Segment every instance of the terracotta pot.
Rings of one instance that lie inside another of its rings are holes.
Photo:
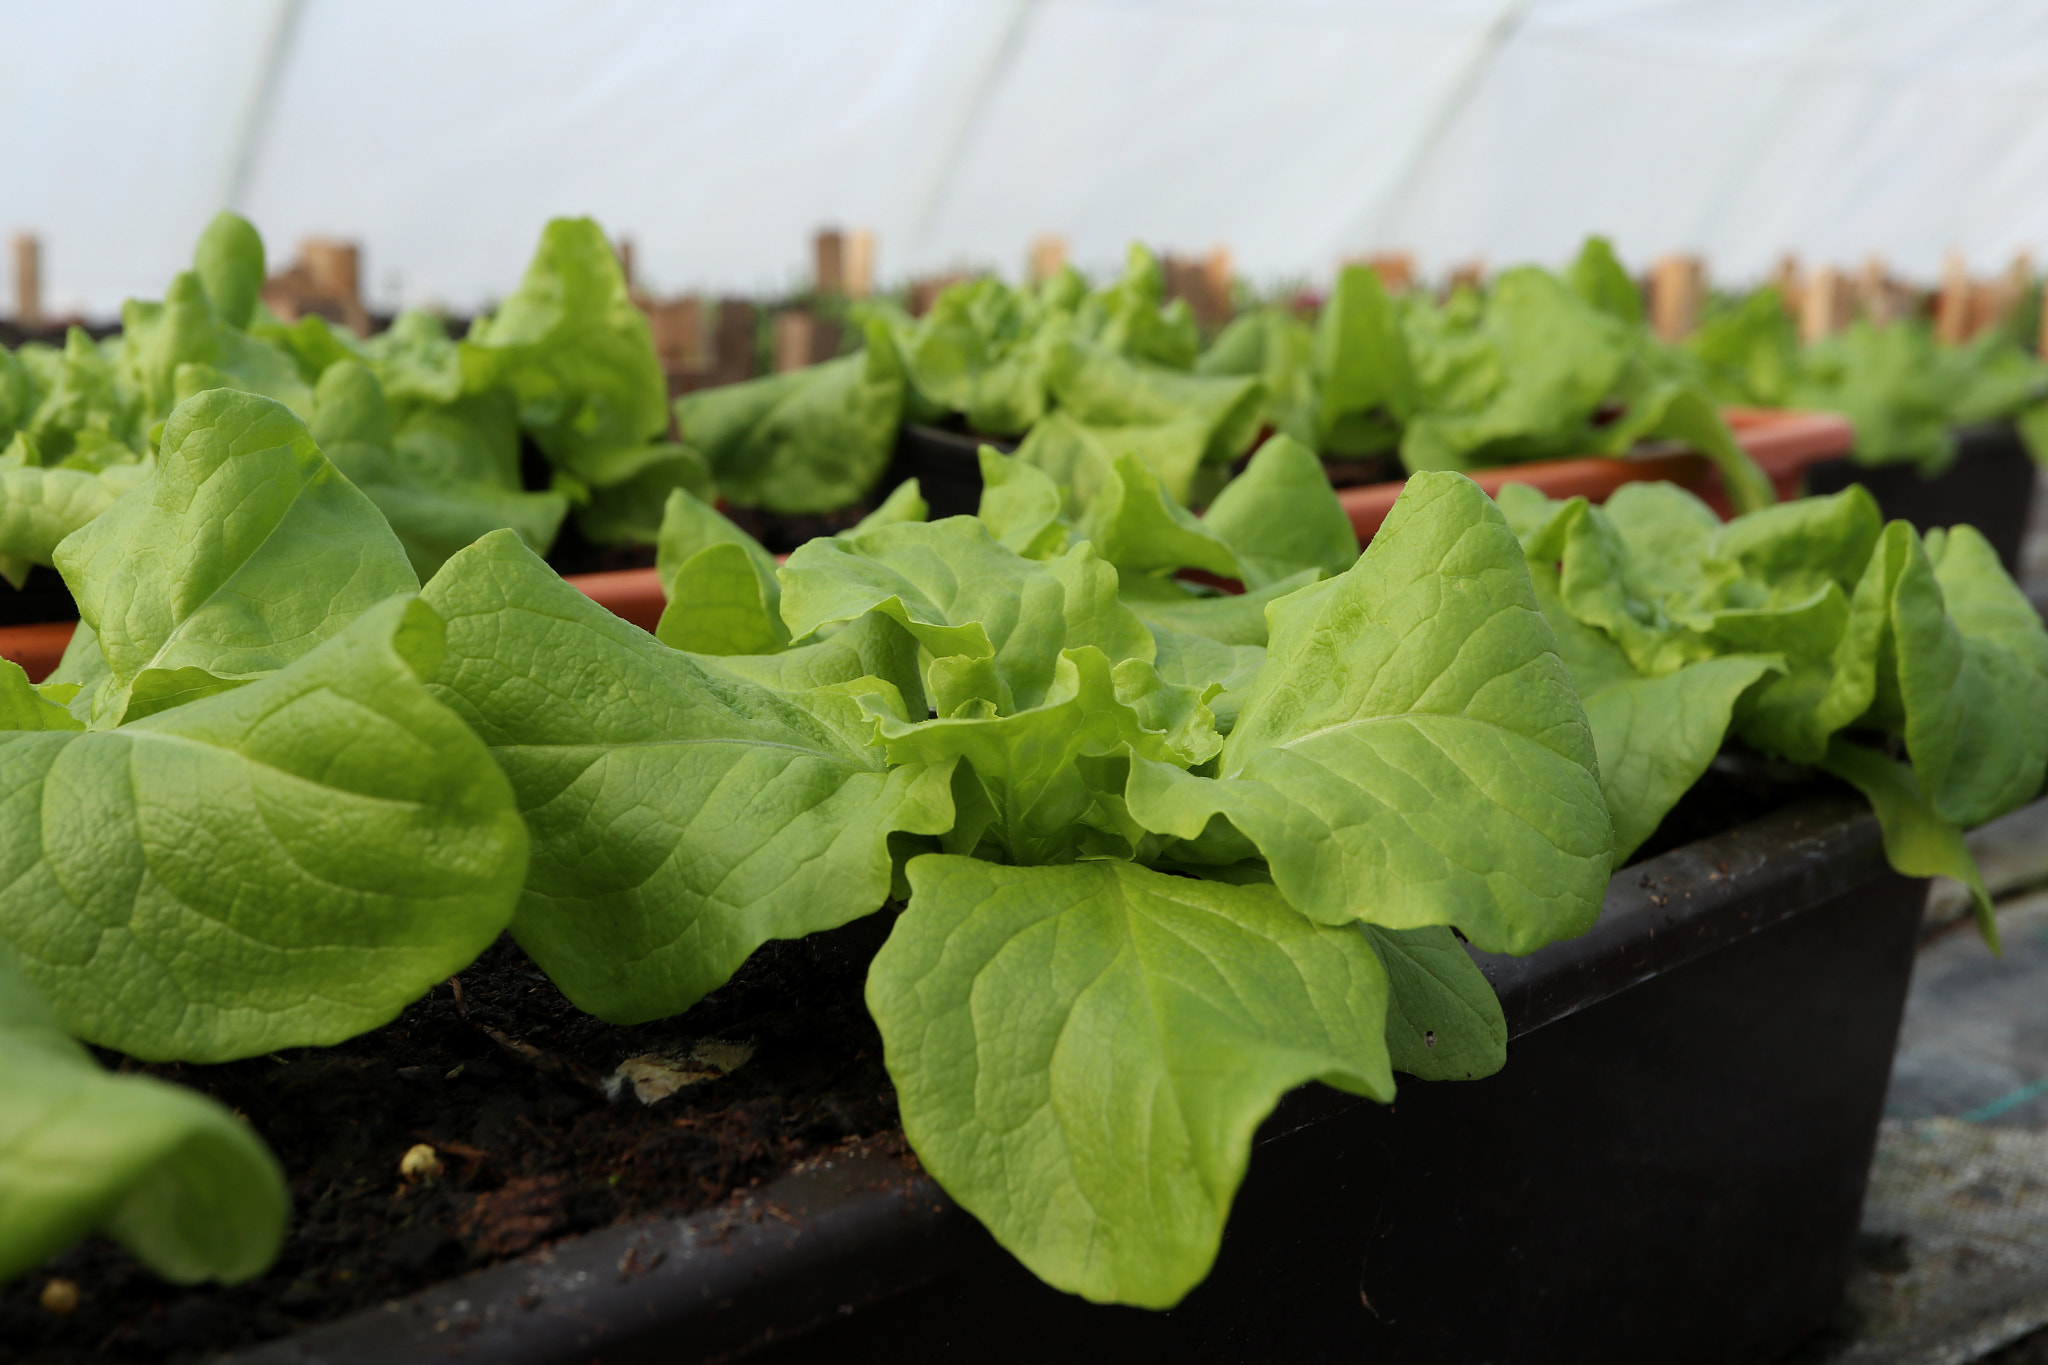
[[[1472,472],[1473,479],[1491,495],[1508,483],[1529,484],[1553,498],[1583,497],[1602,502],[1624,483],[1669,479],[1697,492],[1725,516],[1731,514],[1718,476],[1705,456],[1673,445],[1619,457],[1587,457],[1511,465]],[[1772,481],[1780,498],[1798,496],[1808,466],[1846,454],[1853,444],[1853,431],[1847,419],[1835,414],[1732,408],[1723,411],[1735,437]],[[1369,541],[1387,516],[1406,481],[1392,480],[1338,491],[1339,499],[1349,514],[1362,543]]]
[[[665,605],[656,570],[650,568],[567,576],[566,581],[624,619],[652,632]],[[68,621],[0,628],[0,657],[21,665],[33,681],[41,681],[56,667],[77,623]]]

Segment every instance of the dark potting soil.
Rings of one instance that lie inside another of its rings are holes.
[[[886,911],[830,933],[764,946],[729,984],[681,1016],[637,1027],[607,1025],[575,1009],[508,937],[385,1027],[334,1048],[294,1050],[221,1066],[149,1065],[102,1053],[109,1068],[158,1075],[209,1094],[247,1117],[284,1163],[294,1204],[284,1250],[270,1272],[241,1286],[176,1287],[158,1280],[112,1243],[96,1236],[0,1291],[0,1365],[182,1365],[360,1310],[558,1239],[642,1215],[693,1213],[774,1178],[800,1160],[851,1142],[902,1152],[895,1099],[861,992],[868,962],[890,928]],[[621,1062],[653,1054],[695,1080],[652,1104],[641,1103],[632,1084],[604,1086]],[[400,1159],[417,1143],[433,1145],[444,1168],[438,1178],[413,1184],[400,1176]],[[53,1278],[76,1286],[77,1307],[61,1316],[40,1303]]]

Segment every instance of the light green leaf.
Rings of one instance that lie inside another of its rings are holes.
[[[418,586],[402,549],[378,510],[321,455],[302,423],[280,404],[259,396],[222,390],[203,394],[180,407],[167,424],[155,475],[61,545],[55,557],[112,670],[95,708],[98,720],[111,725],[129,713],[131,698],[156,691],[156,676],[194,669],[230,685],[274,671],[336,634],[372,605]]]
[[[1785,668],[1779,655],[1733,654],[1693,661],[1657,678],[1642,676],[1608,635],[1575,619],[1556,599],[1556,569],[1540,562],[1531,566],[1538,597],[1558,639],[1559,650],[1584,705],[1598,757],[1601,789],[1615,826],[1615,862],[1622,865],[1711,764],[1727,736],[1738,702],[1762,677]]]
[[[1975,528],[1964,525],[1928,532],[1924,555],[1916,555],[1898,578],[1892,606],[1899,689],[1905,712],[1905,737],[1917,781],[1943,819],[1967,828],[2021,806],[2040,792],[2048,754],[2048,638],[2038,614],[2001,567],[1996,552]]]
[[[1344,572],[1358,559],[1358,536],[1314,453],[1286,435],[1277,435],[1264,442],[1241,475],[1224,488],[1206,512],[1202,523],[1230,547],[1247,588],[1257,590],[1310,569],[1333,574]]]
[[[1376,951],[1387,973],[1390,992],[1387,1022],[1387,1041],[1392,1068],[1425,1080],[1465,1080],[1482,1078],[1498,1072],[1506,1062],[1507,1027],[1497,996],[1467,950],[1450,930],[1436,926],[1396,932],[1365,924],[1359,927]]]
[[[1204,1277],[1212,1264],[1256,1128],[1282,1094],[1311,1079],[1385,1101],[1394,1095],[1386,1048],[1387,977],[1361,935],[1311,924],[1267,885],[1233,886],[1169,876],[1121,862],[1007,868],[964,857],[928,855],[910,862],[911,901],[870,970],[867,1002],[881,1028],[906,1132],[926,1169],[1040,1279],[1093,1300],[1168,1308]]]
[[[510,778],[533,841],[533,862],[512,932],[576,1005],[611,1022],[636,1022],[680,1012],[725,981],[761,943],[830,929],[880,908],[890,889],[892,831],[939,834],[953,823],[947,772],[884,772],[881,751],[852,747],[837,731],[785,696],[665,646],[570,588],[510,535],[497,532],[453,558],[423,594],[448,621],[447,650],[433,689],[474,728]]]
[[[517,396],[520,422],[557,466],[595,488],[604,484],[598,468],[607,457],[646,446],[660,436],[668,422],[666,386],[645,316],[631,299],[616,256],[600,227],[590,219],[555,219],[548,224],[520,286],[493,315],[477,320],[460,346],[465,390],[473,394],[503,384]]]
[[[1867,748],[1836,737],[1819,766],[1851,783],[1869,800],[1881,824],[1887,858],[1893,868],[1906,876],[1946,876],[1960,882],[1970,891],[1980,932],[1995,953],[1999,951],[1999,938],[1992,901],[1960,829],[1940,816],[1929,804],[1911,769]]]
[[[0,1284],[19,1276],[91,1231],[104,1231],[164,1278],[183,1283],[246,1280],[268,1268],[281,1245],[288,1209],[286,1185],[277,1163],[253,1132],[215,1101],[148,1077],[107,1075],[62,1029],[4,947],[0,947]]]
[[[1232,580],[1243,574],[1230,548],[1216,532],[1167,495],[1153,471],[1134,455],[1121,455],[1114,461],[1114,473],[1090,502],[1080,524],[1080,536],[1092,542],[1097,554],[1120,571],[1145,575],[1167,575],[1184,568],[1198,568]]]
[[[1414,371],[1396,311],[1377,274],[1367,266],[1344,267],[1317,323],[1314,345],[1314,370],[1318,383],[1314,441],[1321,452],[1336,455],[1368,455],[1389,449],[1398,441],[1400,429],[1417,411],[1419,399]]]
[[[680,488],[669,494],[657,542],[657,568],[668,603],[656,628],[656,637],[675,648],[711,655],[775,653],[789,645],[790,636],[781,616],[781,591],[774,558],[750,536],[718,512]]]
[[[112,731],[0,734],[0,884],[12,888],[0,911],[0,933],[74,1035],[145,1058],[216,1062],[292,1046],[332,1044],[379,1025],[486,947],[509,921],[526,865],[526,837],[505,782],[476,738],[420,685],[436,664],[441,622],[413,599],[392,599],[281,672],[230,693],[175,707]]]
[[[771,577],[765,581],[743,546],[728,542],[709,546],[679,566],[670,582],[670,598],[657,625],[656,637],[673,648],[709,655],[771,654],[787,647],[790,637],[779,613],[779,596]]]
[[[964,758],[980,778],[998,816],[992,832],[1011,861],[1025,863],[1061,862],[1079,855],[1092,829],[1115,833],[1120,822],[1098,810],[1097,788],[1078,760],[1130,752],[1183,767],[1208,760],[1221,747],[1209,712],[1200,704],[1207,688],[1169,685],[1143,660],[1126,660],[1113,668],[1099,649],[1084,647],[1063,651],[1052,686],[1041,704],[1006,715],[940,717],[911,723],[877,715],[890,764],[947,765]]]
[[[976,452],[984,486],[976,513],[998,542],[1027,559],[1048,559],[1065,549],[1068,541],[1067,527],[1062,519],[1063,499],[1059,486],[1037,467],[984,445]]]
[[[929,519],[929,505],[923,497],[918,480],[910,477],[897,485],[882,502],[848,530],[850,534],[859,534],[882,526],[904,522],[923,522]]]
[[[825,628],[810,642],[777,652],[708,658],[704,661],[721,671],[787,694],[844,685],[869,677],[889,684],[904,701],[909,715],[922,716],[928,712],[920,680],[918,643],[897,621],[874,612],[842,626]]]
[[[1267,610],[1274,603],[1319,580],[1321,570],[1306,569],[1287,578],[1241,594],[1196,595],[1173,585],[1161,585],[1171,591],[1141,595],[1130,591],[1132,584],[1125,584],[1126,600],[1132,611],[1155,629],[1160,627],[1234,646],[1264,646],[1268,637]]]
[[[1218,779],[1134,759],[1127,799],[1133,816],[1151,830],[1193,840],[1220,814],[1260,848],[1287,900],[1320,923],[1339,924],[1358,919],[1395,929],[1450,924],[1487,952],[1523,952],[1583,930],[1598,915],[1611,859],[1614,832],[1599,790],[1593,743],[1581,706],[1534,596],[1524,555],[1494,503],[1462,476],[1415,476],[1357,566],[1274,605],[1269,652],[1222,752]]]
[[[987,662],[976,681],[958,670],[947,675],[964,690],[957,693],[928,676],[927,691],[942,716],[970,696],[983,698],[1005,713],[1036,706],[1045,698],[1061,649],[1093,644],[1113,662],[1134,657],[1149,660],[1156,650],[1152,637],[1135,615],[1117,599],[1116,573],[1081,544],[1049,563],[1022,558],[996,542],[978,519],[959,517],[932,523],[905,523],[883,527],[860,536],[813,540],[797,548],[782,569],[783,613],[794,639],[803,639],[821,626],[878,611],[900,621],[936,660],[955,656]]]
[[[684,440],[705,454],[721,492],[732,505],[789,513],[833,511],[862,501],[885,471],[892,456],[906,391],[903,368],[885,323],[878,318],[867,322],[862,352],[792,371],[688,394],[676,401],[675,410]]]
[[[577,505],[575,513],[578,529],[587,540],[599,545],[643,545],[657,543],[661,516],[669,494],[680,489],[705,502],[716,498],[707,460],[694,447],[672,442],[659,442],[584,460],[582,475],[556,473],[555,486],[559,493],[575,487],[588,498]]]
[[[0,553],[28,564],[53,565],[56,547],[64,538],[104,513],[120,496],[149,476],[152,464],[117,464],[98,474],[74,469],[0,464]]]
[[[17,731],[83,730],[85,726],[66,709],[31,684],[25,671],[11,660],[0,659],[0,732]]]
[[[260,236],[247,220],[228,210],[221,210],[204,230],[194,250],[194,269],[216,316],[230,326],[247,330],[253,318],[265,277],[265,254]]]

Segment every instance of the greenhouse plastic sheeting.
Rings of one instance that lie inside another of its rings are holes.
[[[472,307],[509,288],[546,217],[580,211],[635,239],[642,278],[657,290],[775,288],[801,279],[810,231],[827,223],[875,229],[884,279],[966,265],[1018,270],[1032,235],[1062,233],[1082,266],[1109,267],[1130,238],[1191,252],[1222,242],[1254,279],[1323,278],[1343,254],[1408,247],[1433,271],[1469,258],[1561,260],[1586,230],[1608,230],[1634,263],[1673,248],[1703,251],[1721,279],[1759,276],[1784,249],[1849,263],[1872,251],[1924,277],[1954,245],[1982,270],[2048,238],[2048,7],[2031,0],[1157,0],[178,0],[73,0],[62,7],[5,0],[12,77],[0,95],[13,134],[0,151],[0,228],[40,234],[49,308],[108,314],[127,293],[157,294],[209,214],[225,203],[252,215],[280,257],[309,233],[359,239],[370,300]]]

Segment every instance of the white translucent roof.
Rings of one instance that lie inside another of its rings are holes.
[[[2026,247],[2048,252],[2048,7],[2037,0],[938,0],[70,0],[0,0],[11,61],[0,95],[0,228],[42,237],[46,309],[107,314],[125,294],[157,295],[207,218],[225,203],[254,218],[280,263],[304,234],[359,239],[371,301],[472,307],[511,287],[546,217],[585,212],[635,240],[642,281],[659,291],[775,289],[801,280],[816,226],[872,227],[885,280],[966,265],[1018,271],[1033,235],[1063,234],[1082,265],[1110,266],[1131,238],[1189,252],[1224,243],[1254,279],[1323,278],[1341,255],[1407,248],[1431,271],[1472,258],[1562,260],[1587,230],[1607,231],[1636,264],[1667,250],[1701,251],[1723,280],[1760,276],[1784,250],[1850,265],[1878,252],[1897,270],[1932,277],[1950,247],[1987,271]]]

